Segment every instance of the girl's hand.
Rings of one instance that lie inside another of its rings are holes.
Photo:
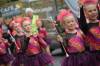
[[[57,39],[59,42],[63,42],[63,38],[59,35],[57,35]]]
[[[4,43],[8,43],[8,40],[6,39],[4,39]]]

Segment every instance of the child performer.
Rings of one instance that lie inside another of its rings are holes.
[[[52,65],[53,59],[53,57],[52,57],[48,48],[48,47],[47,43],[42,39],[44,38],[42,38],[36,34],[34,35],[32,35],[31,30],[31,22],[28,20],[24,20],[26,21],[23,21],[22,25],[27,37],[28,39],[29,37],[29,41],[28,46],[26,52],[26,53],[28,57],[28,62],[27,60],[28,66],[54,66]],[[41,50],[43,49],[47,51],[45,51]]]
[[[21,26],[21,23],[17,22],[16,21],[13,25],[13,27],[16,32],[15,36],[14,34],[15,42],[14,41],[15,45],[15,49],[14,53],[15,59],[13,63],[12,62],[12,66],[26,66],[27,61],[26,63],[26,61],[27,57],[25,53],[25,50],[28,43],[28,41],[24,34],[23,30]]]
[[[2,33],[3,35],[2,30],[1,28],[0,31],[0,66],[10,66],[10,63],[13,59],[12,55],[10,55],[7,51],[7,50],[9,46],[10,45],[6,39],[4,39]]]
[[[85,12],[85,16],[87,16],[84,18],[87,18],[89,22],[88,24],[86,21],[84,23],[81,17],[80,20],[81,18],[80,22],[81,20],[80,24],[80,27],[86,36],[86,41],[87,41],[89,45],[89,49],[91,53],[93,56],[94,58],[95,56],[95,61],[98,63],[94,66],[100,66],[100,24],[99,20],[97,20],[98,13],[97,8],[97,3],[93,0],[86,0],[84,3],[83,8],[84,12],[83,15],[80,16],[83,16]]]
[[[62,16],[62,23],[64,26],[65,31],[65,35],[64,39],[66,43],[65,48],[69,55],[69,57],[66,57],[64,58],[61,66],[96,66],[91,63],[92,61],[90,59],[90,54],[87,52],[85,52],[85,43],[83,38],[83,34],[81,30],[77,29],[76,28],[75,22],[76,22],[75,18],[74,17],[70,11],[65,11],[65,14],[59,16]],[[58,35],[58,40],[62,42],[63,42],[63,38],[62,40],[61,36]]]
[[[42,21],[41,20],[37,20],[36,24],[37,24],[39,35],[39,37],[40,35],[42,39],[43,38],[47,43],[48,44],[49,44],[50,46],[51,42],[50,38],[46,37],[48,36],[48,33],[46,29],[43,25]]]

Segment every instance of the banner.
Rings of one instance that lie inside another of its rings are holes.
[[[79,0],[64,0],[65,2],[71,10],[76,17],[79,18],[80,18],[80,8],[78,2],[77,1]]]
[[[4,17],[10,17],[15,16],[21,13],[20,9],[16,8],[15,5],[10,5],[12,6],[2,7],[0,8],[0,12],[3,18]]]

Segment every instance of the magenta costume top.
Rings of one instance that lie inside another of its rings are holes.
[[[28,55],[34,55],[39,54],[42,50],[42,49],[47,47],[48,46],[46,42],[39,36],[35,37],[36,36],[30,36],[30,38],[28,46],[26,52]]]
[[[85,50],[84,45],[84,41],[82,36],[80,32],[78,31],[75,33],[66,33],[66,43],[69,45],[66,46],[66,50],[70,53],[74,53],[83,52]]]
[[[17,46],[15,44],[15,51],[16,49],[15,53],[25,53],[28,43],[28,38],[24,35],[20,36],[16,35],[15,37]]]
[[[8,43],[6,43],[2,40],[0,43],[0,55],[6,54],[7,53]]]
[[[39,31],[39,35],[43,38],[45,38],[47,35],[48,34],[45,28],[40,28]]]
[[[90,50],[94,51],[92,50],[100,50],[100,22],[96,22],[98,23],[89,23],[88,26],[89,29],[86,37],[87,42],[89,43],[90,49]]]
[[[98,21],[95,23],[92,22],[91,24],[91,22],[89,23],[86,22],[86,18],[84,14],[83,7],[79,10],[81,10],[80,13],[81,15],[79,21],[80,19],[79,24],[81,30],[82,30],[86,37],[86,41],[89,45],[88,44],[89,47],[90,52],[91,51],[95,51],[100,50],[100,21],[96,20]]]

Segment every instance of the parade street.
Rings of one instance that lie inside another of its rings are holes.
[[[54,56],[55,60],[55,62],[54,66],[61,66],[62,59],[65,57],[62,55],[61,49],[56,49],[56,50],[52,52]]]

